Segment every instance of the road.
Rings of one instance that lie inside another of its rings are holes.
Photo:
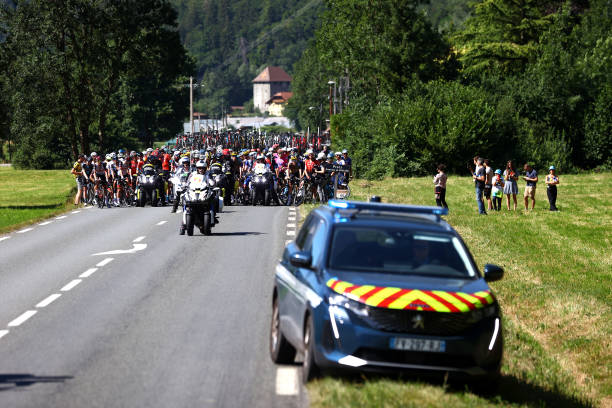
[[[307,405],[305,392],[299,387],[298,366],[276,367],[267,354],[274,266],[286,242],[293,213],[287,207],[227,207],[211,237],[177,235],[181,214],[172,214],[165,208],[84,209],[0,237],[0,407],[286,407]]]

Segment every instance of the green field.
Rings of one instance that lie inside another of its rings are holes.
[[[0,167],[0,234],[65,211],[72,206],[71,202],[76,191],[76,186],[73,177],[68,170],[16,170],[9,167]]]
[[[611,253],[612,207],[609,202],[612,188],[611,174],[561,175],[558,202],[559,213],[549,213],[544,184],[539,182],[535,211],[524,212],[520,195],[518,211],[491,211],[488,216],[477,215],[473,184],[470,178],[449,176],[447,196],[450,213],[445,219],[462,235],[480,267],[487,263],[497,263],[506,270],[504,279],[491,285],[502,307],[505,319],[504,326],[505,354],[500,386],[496,393],[472,392],[461,384],[445,385],[442,379],[426,380],[363,376],[358,378],[346,377],[327,377],[308,385],[310,399],[313,407],[355,407],[540,406],[612,406],[612,257]],[[353,199],[366,199],[372,194],[381,195],[388,202],[435,205],[431,178],[411,178],[377,181],[353,180]],[[315,206],[303,206],[302,214]]]

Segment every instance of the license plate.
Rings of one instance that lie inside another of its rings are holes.
[[[397,350],[413,351],[434,352],[445,352],[445,341],[441,340],[424,339],[410,338],[392,338],[390,344],[390,348]]]

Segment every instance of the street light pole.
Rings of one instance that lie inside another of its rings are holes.
[[[194,134],[194,130],[193,111],[193,77],[190,77],[190,114],[191,132],[192,137]]]

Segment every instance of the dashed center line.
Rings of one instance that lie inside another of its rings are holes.
[[[16,327],[20,325],[26,321],[37,313],[37,311],[30,310],[25,312],[21,315],[7,324],[10,327]]]
[[[146,237],[144,236],[140,236],[133,240],[133,243],[136,243],[141,241]]]
[[[0,338],[1,338],[8,334],[10,332],[7,330],[0,330]]]
[[[40,223],[37,225],[44,226],[52,223],[54,221],[45,221],[47,222]]]
[[[101,267],[106,265],[114,260],[114,258],[106,258],[97,264],[96,265],[97,267]]]
[[[276,386],[276,394],[286,396],[293,396],[298,395],[299,391],[298,380],[298,371],[296,367],[277,367]]]
[[[86,278],[90,276],[98,270],[98,268],[91,268],[89,269],[81,274],[80,276],[79,274],[79,278]]]
[[[23,229],[19,231],[18,231],[15,233],[21,234],[32,230],[35,228],[27,228]]]
[[[36,305],[37,308],[43,308],[47,306],[60,297],[61,297],[61,294],[52,294]]]
[[[63,287],[62,286],[61,291],[65,291],[63,292],[69,291],[75,287],[83,281],[80,279],[75,279],[69,283]]]
[[[58,217],[54,218],[58,220],[63,219],[68,217],[66,216],[60,216]]]
[[[166,223],[168,221],[163,220],[165,221],[161,221],[156,224],[156,225],[160,226]]]

